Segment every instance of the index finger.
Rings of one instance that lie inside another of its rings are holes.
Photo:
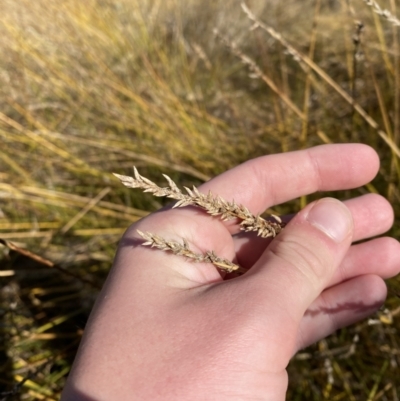
[[[362,144],[331,144],[319,146],[304,150],[264,156],[246,162],[222,174],[202,185],[199,189],[203,192],[211,191],[214,195],[219,195],[228,201],[234,200],[236,203],[244,205],[255,214],[261,213],[267,208],[310,193],[321,191],[341,190],[359,187],[371,181],[377,173],[379,168],[379,159],[377,153],[369,146]]]

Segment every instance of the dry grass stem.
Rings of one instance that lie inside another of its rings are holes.
[[[218,29],[214,29],[214,34],[234,55],[240,59],[242,63],[246,65],[249,69],[251,73],[251,77],[263,80],[274,93],[301,119],[304,120],[305,118],[304,114],[292,101],[282,90],[280,90],[270,77],[269,77],[264,73],[262,71],[255,61],[241,51],[238,47],[235,42],[231,41],[219,33]]]
[[[372,8],[375,13],[385,18],[386,19],[395,26],[400,26],[400,20],[395,16],[388,10],[386,9],[382,9],[378,3],[376,1],[372,0],[364,0],[365,3]]]
[[[164,238],[148,232],[144,233],[139,230],[137,230],[140,236],[147,241],[142,245],[154,247],[161,250],[171,252],[176,255],[185,257],[193,260],[196,262],[200,262],[211,263],[220,269],[229,273],[235,271],[243,274],[246,270],[228,260],[219,257],[212,251],[208,251],[203,254],[196,253],[191,250],[186,240],[183,239],[183,243],[165,240]]]
[[[396,156],[400,158],[400,149],[398,146],[388,134],[382,130],[377,122],[367,112],[361,105],[354,101],[354,99],[323,70],[312,60],[308,56],[303,54],[294,48],[281,34],[277,32],[270,26],[260,21],[243,1],[241,7],[247,16],[253,23],[251,29],[255,29],[259,28],[263,30],[284,46],[288,53],[292,56],[294,60],[300,63],[303,63],[312,70],[339,94],[346,102],[352,106],[355,111],[374,129],[396,155]]]
[[[223,221],[235,218],[241,220],[240,224],[240,228],[245,231],[254,231],[263,238],[274,237],[283,229],[284,225],[278,216],[272,216],[275,221],[269,221],[258,215],[253,215],[244,205],[237,205],[234,201],[230,202],[226,201],[219,196],[214,196],[210,191],[207,195],[200,193],[196,187],[190,189],[185,187],[187,194],[183,193],[176,185],[171,178],[164,174],[164,176],[168,182],[169,187],[160,187],[151,181],[139,174],[136,168],[134,168],[134,177],[114,174],[126,187],[143,189],[145,192],[149,192],[158,197],[165,196],[179,201],[174,206],[174,208],[187,206],[191,205],[200,207],[213,216],[220,216]]]

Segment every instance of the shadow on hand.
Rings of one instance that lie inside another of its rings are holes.
[[[305,314],[305,316],[309,316],[313,317],[322,314],[335,314],[340,313],[347,310],[350,310],[357,314],[365,314],[369,312],[373,313],[380,307],[382,303],[378,301],[370,304],[365,303],[360,301],[361,302],[349,302],[339,303],[333,307],[321,307],[313,309],[308,309]]]
[[[61,401],[100,401],[84,393],[77,389],[73,388],[68,388],[68,390],[64,392],[60,400]]]

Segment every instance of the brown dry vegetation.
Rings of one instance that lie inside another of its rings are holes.
[[[263,154],[292,150],[324,143],[357,141],[370,144],[381,154],[382,168],[372,185],[333,195],[343,198],[372,191],[386,195],[395,208],[396,224],[391,234],[399,239],[400,198],[399,187],[400,84],[399,29],[361,0],[247,1],[254,14],[288,41],[281,41],[260,27],[250,30],[253,23],[240,7],[240,0],[213,1],[147,0],[36,0],[1,0],[0,31],[0,239],[16,244],[0,248],[0,400],[55,400],[59,396],[93,302],[111,264],[118,239],[129,224],[160,206],[162,201],[122,187],[111,172],[131,175],[131,165],[137,165],[145,176],[157,181],[162,171],[181,185],[195,185],[245,160]],[[374,317],[374,326],[364,322],[343,330],[296,356],[289,368],[291,380],[288,400],[398,400],[400,392],[399,369],[400,359],[397,281],[391,280],[387,309]],[[309,196],[275,208],[276,213],[294,212],[313,198]],[[380,1],[380,5],[399,16],[395,0]],[[357,32],[356,19],[365,25],[358,44],[352,39]],[[35,260],[25,249],[43,257]]]

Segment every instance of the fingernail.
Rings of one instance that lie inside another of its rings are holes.
[[[346,239],[352,230],[353,222],[351,213],[343,203],[333,198],[326,198],[318,201],[313,205],[306,218],[312,225],[324,233],[338,243],[339,243]]]

